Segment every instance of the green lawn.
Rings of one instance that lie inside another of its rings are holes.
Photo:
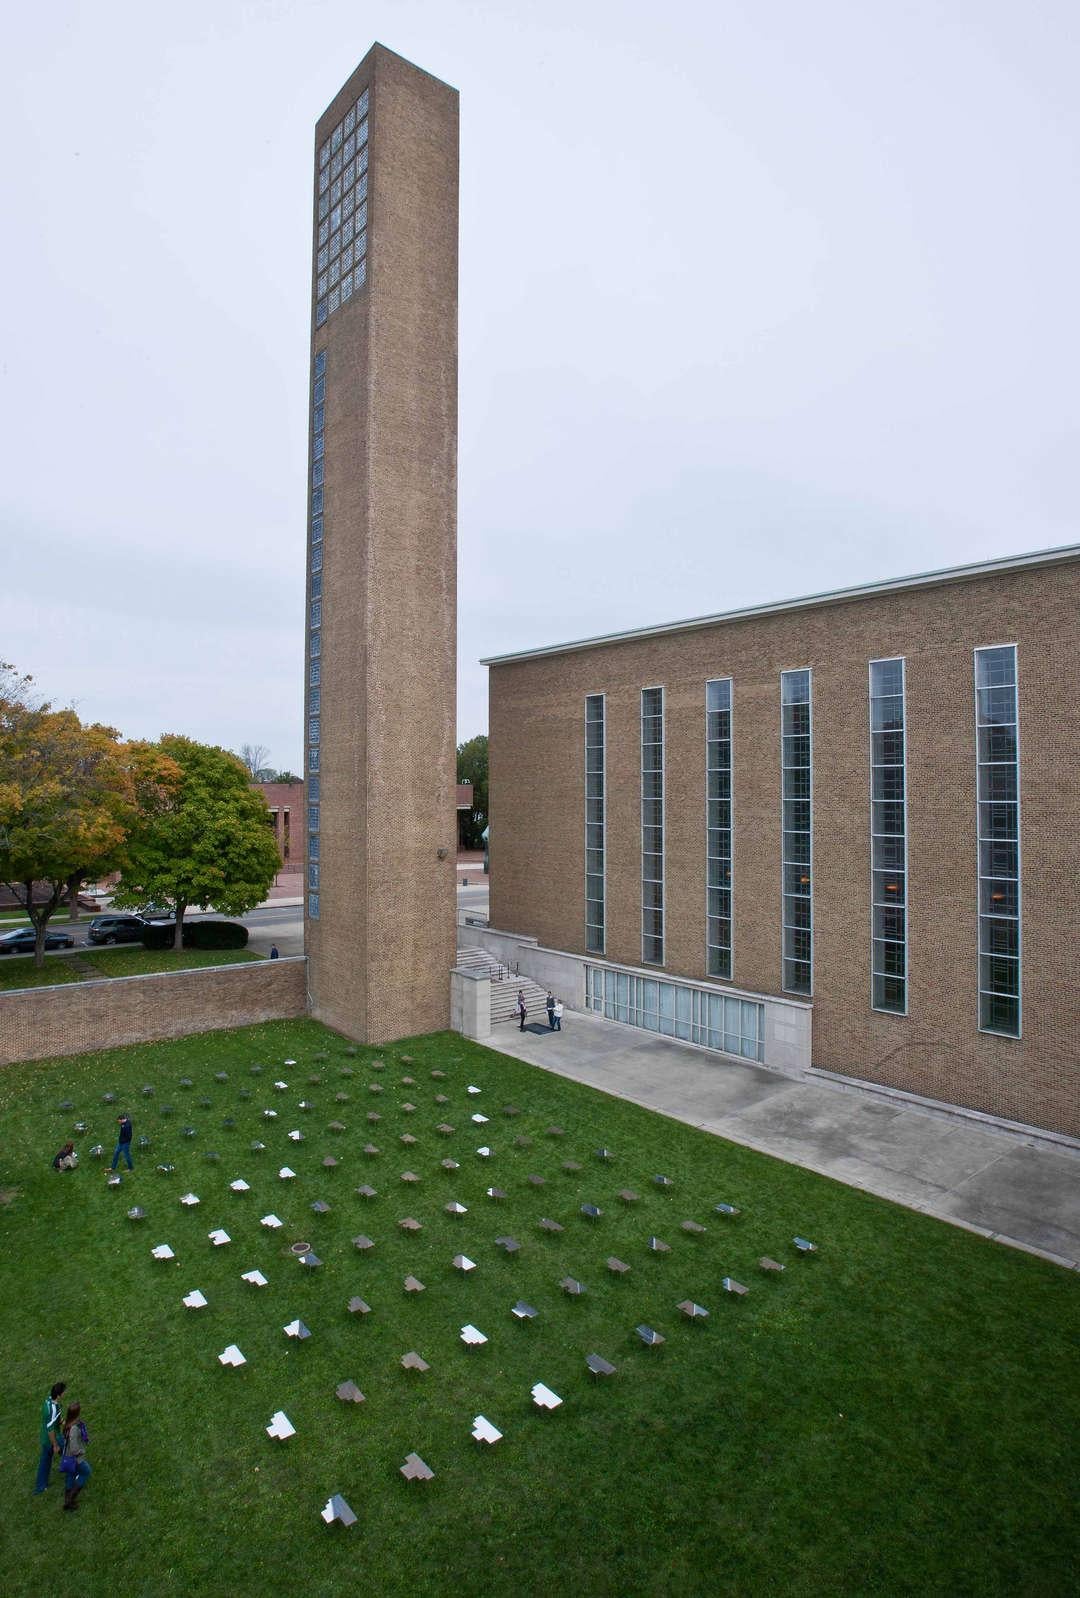
[[[111,977],[129,976],[175,970],[249,962],[263,957],[249,950],[185,950],[181,952],[145,950],[140,944],[118,947],[90,946],[76,954],[46,954],[43,968],[35,969],[31,955],[5,956],[0,962],[0,991],[52,985]]]
[[[13,1068],[0,1073],[0,1337],[7,1368],[0,1434],[4,1497],[4,1594],[38,1594],[69,1570],[85,1594],[406,1594],[761,1594],[1064,1595],[1076,1592],[1077,1276],[555,1077],[448,1034],[355,1054],[317,1023],[295,1021]],[[32,1497],[39,1402],[58,1377],[84,1405],[95,1475],[74,1517],[60,1514],[58,1489]],[[87,1149],[110,1140],[120,1106],[153,1141],[116,1190]],[[78,1120],[89,1123],[78,1173],[54,1175],[48,1159]],[[318,1511],[340,1491],[360,1518],[350,1531],[324,1526]],[[406,1483],[398,1468],[415,1451],[435,1470],[431,1483]],[[534,1409],[529,1388],[541,1380],[564,1399],[553,1414]],[[470,1439],[478,1413],[505,1434],[492,1449]],[[263,1429],[282,1408],[298,1433],[273,1443]],[[324,1263],[307,1272],[287,1252],[304,1238]],[[595,1350],[618,1367],[607,1380],[589,1376],[584,1357]],[[710,1310],[706,1323],[686,1322],[674,1306],[687,1297]],[[221,1368],[217,1355],[235,1341],[248,1360],[241,1370]],[[647,1350],[634,1332],[640,1322],[664,1333],[664,1346]],[[313,1332],[305,1343],[286,1339],[281,1327],[299,1316]],[[359,1407],[334,1398],[347,1378],[367,1395]],[[490,1339],[471,1351],[458,1338],[469,1322]],[[410,1349],[431,1363],[426,1375],[399,1368]],[[509,1310],[522,1297],[540,1312],[523,1324]],[[210,1306],[187,1311],[180,1298],[197,1287]],[[721,1289],[728,1274],[751,1289],[742,1299]],[[782,1276],[763,1275],[759,1255],[783,1261]],[[818,1253],[799,1257],[793,1235],[814,1239]],[[569,1274],[587,1287],[572,1299],[558,1285]],[[346,1313],[354,1294],[373,1307],[364,1318]],[[177,1260],[159,1264],[149,1250],[165,1241]],[[460,1251],[478,1263],[465,1276],[451,1265]],[[255,1267],[270,1280],[261,1290],[240,1279]],[[632,1266],[621,1278],[606,1269],[609,1254]],[[511,1257],[494,1244],[505,1234],[522,1243]],[[215,1249],[206,1234],[219,1226],[233,1241]],[[275,1233],[259,1225],[270,1210],[286,1223]],[[742,1208],[734,1220],[714,1212],[722,1200]],[[667,1255],[648,1251],[650,1234],[671,1244]],[[351,1246],[359,1232],[376,1241],[368,1254]],[[427,1290],[402,1290],[410,1272]]]

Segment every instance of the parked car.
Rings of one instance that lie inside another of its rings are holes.
[[[0,936],[0,953],[31,953],[35,951],[36,935],[33,927],[18,928]],[[46,931],[44,945],[45,949],[73,947],[75,940],[71,934],[58,931]]]
[[[91,921],[88,931],[88,941],[93,944],[104,944],[126,942],[137,942],[141,940],[146,924],[141,916],[129,914],[106,914],[97,916]]]

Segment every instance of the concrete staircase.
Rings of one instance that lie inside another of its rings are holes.
[[[491,1022],[493,1026],[506,1022],[517,1021],[518,993],[524,993],[529,1022],[546,1022],[546,990],[528,978],[516,975],[512,969],[482,948],[462,948],[457,950],[457,967],[488,976],[491,984]]]

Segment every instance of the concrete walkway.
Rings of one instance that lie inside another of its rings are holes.
[[[514,1057],[692,1125],[1080,1271],[1080,1149],[1074,1143],[1057,1146],[958,1116],[946,1115],[824,1079],[792,1080],[752,1063],[716,1056],[589,1014],[567,1012],[562,1032],[549,1032],[545,1023],[520,1033],[515,1022],[494,1027],[490,1046]]]

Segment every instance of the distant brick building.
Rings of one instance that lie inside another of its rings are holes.
[[[269,810],[269,823],[273,830],[283,868],[302,872],[305,863],[304,784],[302,780],[287,783],[273,782],[257,783],[252,786],[264,796]]]
[[[491,924],[563,953],[567,998],[612,1019],[797,1073],[817,1068],[1073,1135],[1080,1134],[1080,1005],[1072,970],[1080,854],[1072,712],[1080,668],[1080,549],[1047,552],[495,658],[490,671]]]

